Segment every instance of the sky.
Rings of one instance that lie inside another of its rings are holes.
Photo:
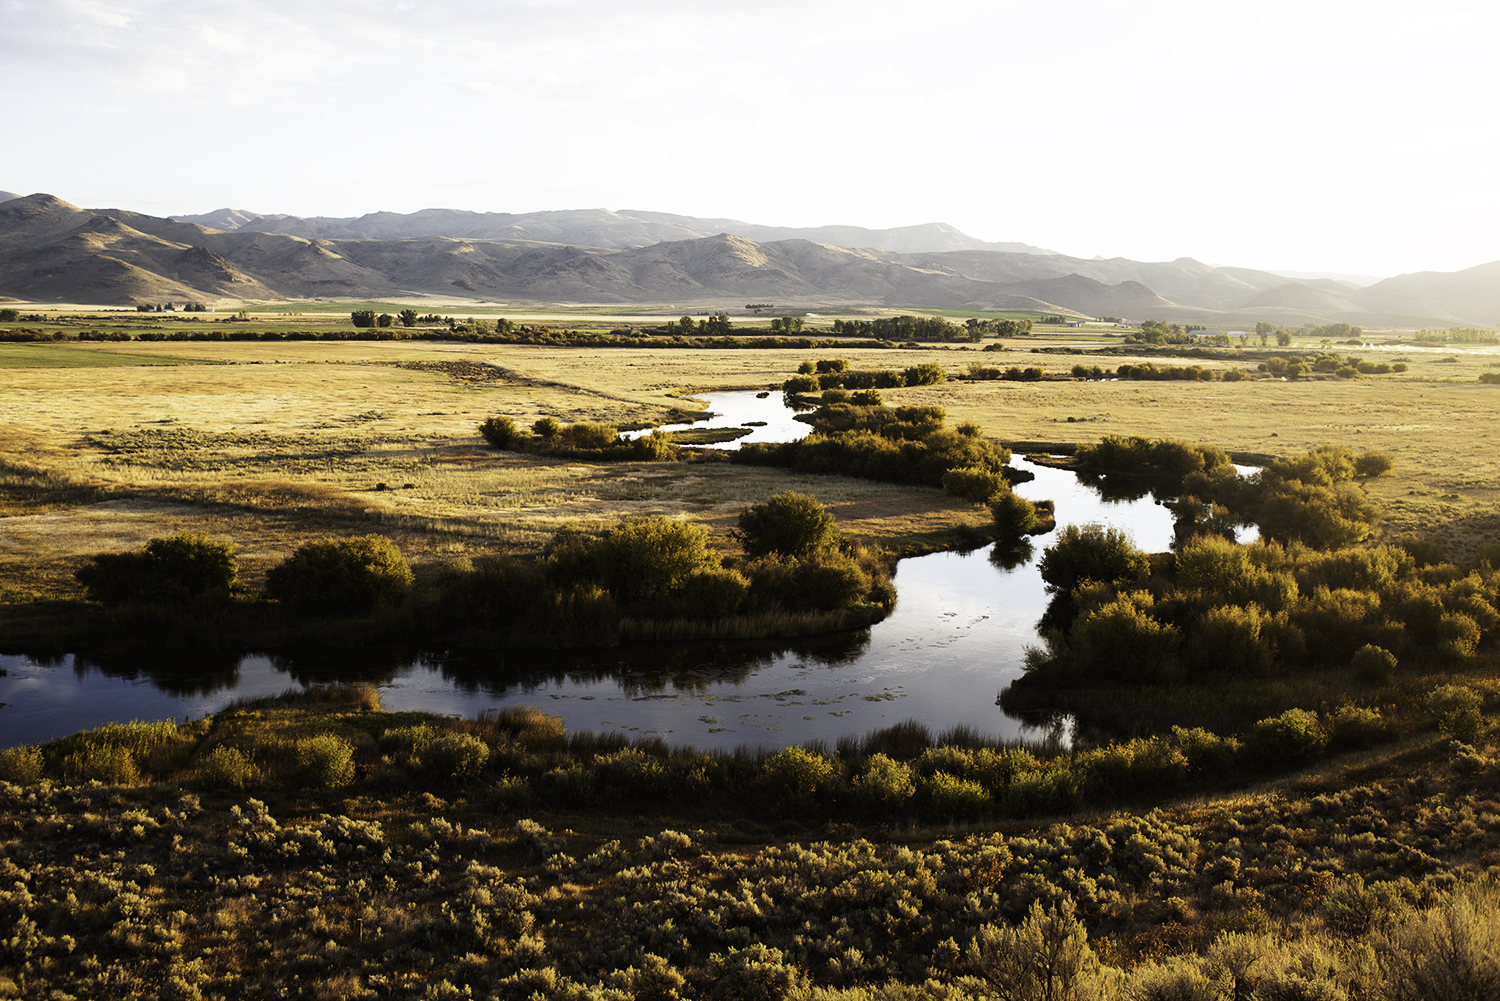
[[[434,207],[504,212],[583,208],[644,209],[783,226],[856,225],[877,228],[943,221],[984,240],[1025,242],[1068,254],[1385,276],[1422,270],[1453,271],[1500,259],[1500,79],[1493,70],[1500,6],[1486,1],[1071,0],[739,0],[0,0],[1,191],[50,193],[81,206],[180,216],[230,207],[264,213],[339,216]]]

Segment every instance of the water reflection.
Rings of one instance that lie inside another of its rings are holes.
[[[472,717],[487,709],[529,702],[565,718],[570,728],[660,734],[672,743],[703,747],[776,746],[856,735],[912,718],[939,732],[960,724],[1002,738],[1062,739],[1060,714],[1032,704],[1012,714],[997,706],[999,692],[1022,673],[1025,648],[1040,642],[1036,630],[1050,603],[1035,563],[1046,536],[999,548],[943,553],[902,561],[897,570],[898,605],[889,619],[849,634],[760,642],[653,644],[607,650],[536,653],[380,648],[128,657],[0,657],[0,745],[35,743],[111,720],[196,715],[218,711],[233,698],[256,698],[292,687],[358,681],[378,686],[384,707],[394,711],[419,710]],[[1081,482],[1072,473],[1016,459],[1014,463],[1034,476],[1014,489],[1023,497],[1054,500],[1059,524],[1097,522],[1127,531],[1141,548],[1164,552],[1173,540],[1173,514],[1147,495]]]

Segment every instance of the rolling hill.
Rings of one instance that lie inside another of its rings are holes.
[[[1188,258],[1150,264],[1121,258],[1085,260],[1028,248],[982,243],[942,224],[881,231],[845,227],[791,230],[659,213],[589,210],[513,215],[432,210],[406,215],[378,213],[354,220],[300,219],[224,210],[194,219],[167,219],[116,209],[84,210],[46,193],[0,200],[0,296],[23,301],[128,304],[194,299],[214,303],[291,299],[431,299],[523,303],[641,303],[717,307],[756,301],[808,308],[864,305],[975,310],[1024,310],[1171,320],[1213,326],[1341,320],[1366,326],[1500,323],[1500,261],[1459,272],[1399,276],[1362,288],[1326,279],[1299,280],[1252,269],[1213,267]],[[744,230],[703,235],[698,227],[720,222]]]

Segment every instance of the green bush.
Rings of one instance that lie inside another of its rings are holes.
[[[655,799],[668,792],[671,785],[671,776],[662,760],[637,748],[624,748],[611,754],[595,756],[594,770],[601,797],[613,802]]]
[[[556,418],[548,416],[535,421],[531,430],[534,436],[548,442],[555,438],[561,431],[562,426]]]
[[[1361,454],[1354,461],[1354,471],[1356,476],[1363,477],[1381,476],[1391,471],[1394,467],[1394,459],[1387,453],[1372,451]]]
[[[1079,1001],[1100,992],[1091,988],[1100,971],[1100,964],[1089,945],[1087,930],[1076,916],[1073,899],[1065,898],[1054,907],[1044,908],[1040,901],[1034,901],[1025,920],[1019,926],[981,925],[967,949],[968,965],[988,982],[987,986],[1001,1001]]]
[[[684,604],[689,615],[699,618],[718,618],[732,614],[740,609],[749,594],[751,583],[747,577],[736,570],[720,567],[706,567],[694,571],[687,576],[682,589]]]
[[[267,575],[267,596],[303,611],[317,613],[351,613],[368,611],[381,601],[396,601],[409,593],[413,580],[412,572],[397,546],[384,536],[372,535],[338,540],[329,538],[301,545],[290,557],[273,567]]]
[[[75,784],[90,781],[96,781],[109,785],[128,785],[136,782],[139,774],[134,754],[129,747],[106,744],[87,743],[78,749],[65,755],[60,761],[58,770],[64,783]]]
[[[1278,716],[1264,719],[1256,723],[1245,737],[1244,752],[1251,765],[1270,768],[1298,767],[1314,761],[1322,754],[1327,744],[1328,736],[1315,713],[1308,710],[1295,708],[1287,710]]]
[[[614,444],[619,435],[618,429],[614,426],[596,423],[580,422],[563,427],[554,439],[556,447],[567,449],[588,450],[604,449]]]
[[[946,372],[940,363],[928,362],[906,368],[902,373],[905,386],[918,386],[938,384],[946,380]]]
[[[333,734],[323,734],[298,740],[296,744],[296,753],[303,780],[310,786],[318,788],[340,788],[351,783],[354,777],[353,746],[346,740]]]
[[[22,786],[34,784],[40,781],[43,775],[43,759],[40,749],[34,746],[21,746],[0,751],[0,780]]]
[[[1280,664],[1268,632],[1264,628],[1270,618],[1254,604],[1244,607],[1229,605],[1212,607],[1201,615],[1194,624],[1186,647],[1186,657],[1192,674],[1198,675],[1221,672],[1239,675],[1268,675]]]
[[[881,806],[898,806],[915,795],[916,787],[912,767],[881,753],[875,753],[867,760],[864,773],[855,781],[855,786],[865,796]]]
[[[378,746],[381,753],[401,758],[411,758],[417,756],[430,745],[438,734],[426,723],[386,730],[379,739]]]
[[[479,428],[481,434],[491,446],[503,450],[515,450],[524,443],[528,436],[518,428],[514,420],[510,417],[497,415],[489,418],[482,423]]]
[[[260,777],[259,770],[237,749],[223,745],[217,745],[197,763],[197,775],[204,784],[217,788],[240,789],[258,782]]]
[[[993,804],[989,791],[979,782],[937,771],[924,784],[924,791],[932,813],[941,818],[976,819],[989,813]]]
[[[1382,740],[1389,736],[1390,730],[1379,709],[1362,707],[1346,704],[1338,707],[1331,716],[1329,722],[1329,746],[1338,749],[1359,748],[1369,746]]]
[[[836,548],[839,541],[839,532],[834,518],[816,498],[792,490],[773,496],[764,503],[751,506],[739,514],[736,536],[751,558],[777,553],[801,559]]]
[[[659,515],[646,518],[627,518],[597,542],[594,565],[598,580],[614,594],[626,600],[677,592],[692,574],[718,565],[718,554],[708,544],[708,533],[696,525]]]
[[[1121,530],[1093,523],[1082,526],[1068,525],[1059,533],[1056,541],[1045,549],[1038,565],[1043,579],[1051,591],[1070,592],[1085,580],[1112,584],[1140,580],[1148,575],[1150,567],[1146,554],[1136,548],[1128,535]]]
[[[820,754],[797,746],[793,746],[769,756],[762,766],[761,775],[762,782],[773,792],[788,800],[799,802],[809,801],[835,774],[837,767],[834,762]]]
[[[1158,622],[1149,614],[1155,602],[1148,591],[1122,594],[1093,611],[1080,615],[1071,632],[1068,661],[1074,668],[1091,677],[1108,677],[1134,683],[1161,683],[1182,679],[1182,667],[1179,657],[1181,635],[1175,626]]]
[[[942,486],[945,491],[958,497],[978,503],[985,503],[1003,491],[1008,493],[1009,489],[1007,482],[1000,473],[981,467],[965,467],[947,471],[942,477]]]
[[[1232,737],[1221,737],[1204,728],[1194,728],[1188,729],[1174,725],[1172,729],[1172,740],[1187,760],[1189,768],[1195,771],[1220,772],[1230,764],[1239,748],[1239,742]]]
[[[445,733],[432,740],[419,754],[423,772],[432,778],[442,781],[459,781],[479,776],[490,758],[490,749],[483,740],[471,734],[461,733]]]
[[[989,506],[997,535],[1003,541],[1013,541],[1025,535],[1032,534],[1042,527],[1043,522],[1034,503],[1014,493],[1007,487],[991,500]]]
[[[129,601],[163,601],[181,603],[208,597],[226,599],[236,584],[238,565],[233,544],[213,540],[202,534],[186,533],[172,537],[151,539],[142,551],[129,553],[99,554],[88,558],[74,574],[90,599],[106,603],[121,603]]]
[[[1413,915],[1392,929],[1379,955],[1386,982],[1382,996],[1387,1001],[1468,1001],[1494,997],[1500,980],[1500,890],[1491,881],[1457,891],[1435,907]]]
[[[1425,709],[1434,717],[1440,732],[1463,743],[1473,743],[1483,728],[1484,720],[1481,711],[1483,697],[1479,692],[1466,686],[1449,684],[1434,688],[1425,699]]]
[[[1367,644],[1355,652],[1351,660],[1351,666],[1362,681],[1371,684],[1388,684],[1394,679],[1398,661],[1397,657],[1393,653],[1373,644]]]

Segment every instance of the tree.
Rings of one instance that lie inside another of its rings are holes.
[[[677,322],[678,334],[685,336],[690,335],[695,332],[696,327],[695,322],[690,315],[684,314]]]
[[[416,311],[409,308],[400,311],[398,316],[403,326],[409,328],[416,326],[418,318]]]
[[[364,309],[351,312],[351,319],[353,326],[362,328],[374,327],[376,322],[376,316],[373,310],[369,309]]]
[[[839,534],[834,517],[813,497],[792,490],[774,496],[764,503],[746,509],[739,514],[736,536],[748,555],[754,558],[777,552],[800,559],[836,548]]]
[[[727,336],[730,332],[731,326],[728,314],[721,311],[709,317],[705,323],[705,332],[711,336]]]
[[[391,328],[394,324],[394,318],[391,314],[385,313],[381,313],[377,318],[377,326],[380,328]]]

